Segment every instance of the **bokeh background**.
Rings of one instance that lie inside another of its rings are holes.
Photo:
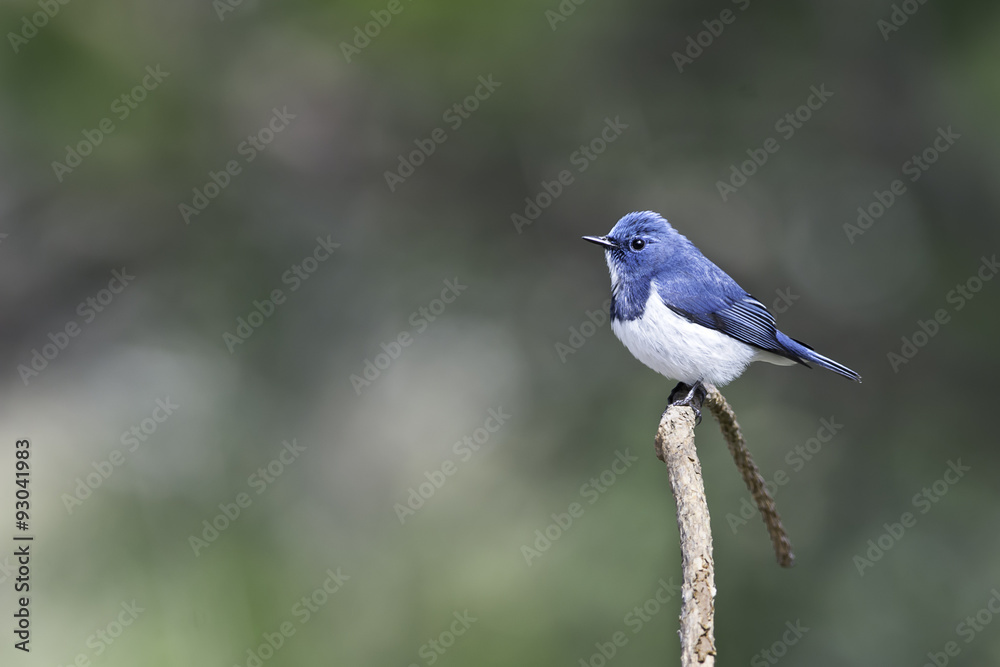
[[[996,383],[1000,280],[970,281],[997,254],[1000,165],[1000,11],[988,2],[857,2],[575,3],[341,2],[49,2],[49,19],[34,1],[6,0],[0,8],[0,211],[2,507],[3,665],[188,665],[637,665],[677,663],[680,566],[674,504],[652,438],[672,383],[635,362],[602,319],[610,284],[600,251],[578,237],[604,233],[628,210],[656,209],[758,298],[775,307],[780,328],[862,373],[862,386],[823,371],[758,365],[726,389],[765,477],[785,473],[776,498],[799,559],[791,571],[778,568],[760,518],[738,519],[747,492],[710,418],[697,431],[715,536],[719,664],[847,665],[948,663],[972,666],[1000,663],[1000,621],[987,606],[1000,584]],[[13,441],[32,442],[32,639],[30,656],[13,650]],[[780,149],[724,199],[718,186],[771,137]],[[276,289],[284,300],[240,343],[224,338]],[[897,178],[906,189],[862,234],[849,227]],[[573,180],[528,225],[513,222],[564,169]],[[402,183],[385,177],[439,128],[442,141]],[[114,127],[68,172],[54,165],[105,119]],[[958,135],[915,182],[905,165],[948,130]],[[940,308],[948,317],[906,363],[889,361]],[[319,239],[340,245],[295,290],[288,273],[313,254]],[[182,211],[231,160],[239,169],[196,215]],[[812,86],[833,93],[790,134],[775,124],[808,102]],[[580,153],[616,118],[620,129],[592,160]],[[277,108],[286,120],[260,151],[245,144],[270,124]],[[36,374],[22,372],[53,339],[66,344]],[[152,86],[122,119],[123,100],[144,78]],[[548,527],[576,501],[583,511],[565,530]],[[101,291],[122,270],[135,277],[119,294]],[[273,653],[265,645],[282,627],[294,630]],[[970,469],[942,483],[950,461]],[[893,526],[906,511],[916,520],[901,534]]]

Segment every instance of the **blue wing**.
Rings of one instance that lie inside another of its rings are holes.
[[[726,334],[744,343],[804,364],[803,360],[779,341],[775,320],[763,304],[740,287],[733,279],[702,255],[699,261],[673,263],[671,270],[660,273],[655,279],[659,295],[671,310],[692,322]]]
[[[739,341],[809,367],[809,362],[838,373],[854,381],[861,382],[861,376],[849,368],[817,352],[813,348],[778,331],[773,317],[762,303],[745,291],[727,274],[706,258],[688,241],[679,251],[674,251],[653,279],[660,297],[671,310],[692,322],[726,334]]]

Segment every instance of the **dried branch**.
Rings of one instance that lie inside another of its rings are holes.
[[[670,483],[676,504],[682,556],[683,583],[680,621],[681,665],[687,667],[694,665],[714,666],[716,651],[714,636],[714,598],[716,594],[710,520],[702,477],[700,461],[697,456],[694,437],[695,413],[691,408],[680,406],[669,406],[663,414],[655,439],[657,456],[667,464]]]
[[[707,395],[705,402],[719,423],[720,428],[738,468],[759,510],[772,542],[778,563],[783,567],[791,567],[794,562],[794,557],[789,539],[782,524],[773,499],[767,489],[764,480],[755,464],[747,447],[734,413],[726,400],[716,387],[706,384]]]
[[[699,665],[714,666],[716,653],[714,634],[714,599],[716,594],[710,518],[694,436],[697,412],[701,407],[701,395],[693,393],[693,406],[671,405],[663,412],[655,440],[657,458],[666,463],[671,487],[676,502],[683,570],[682,601],[680,619],[681,667]],[[789,568],[795,562],[790,543],[782,525],[773,500],[749,452],[734,413],[718,389],[711,385],[706,385],[705,403],[716,418],[736,464],[759,509],[772,541],[779,564]]]

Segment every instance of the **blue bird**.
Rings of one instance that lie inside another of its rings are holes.
[[[670,404],[692,406],[700,418],[697,407],[706,394],[704,383],[723,386],[741,375],[752,361],[766,361],[777,365],[816,364],[860,383],[860,375],[777,330],[775,320],[763,304],[749,294],[656,212],[633,212],[623,216],[606,236],[583,236],[586,240],[604,247],[612,285],[611,323],[614,333],[638,360],[666,377],[680,382],[671,393]]]

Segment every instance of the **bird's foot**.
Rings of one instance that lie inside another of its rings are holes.
[[[688,385],[682,382],[677,384],[670,394],[669,401],[669,406],[688,406],[695,412],[696,425],[700,424],[702,419],[701,408],[707,395],[707,391],[703,384],[699,381],[692,385]]]

